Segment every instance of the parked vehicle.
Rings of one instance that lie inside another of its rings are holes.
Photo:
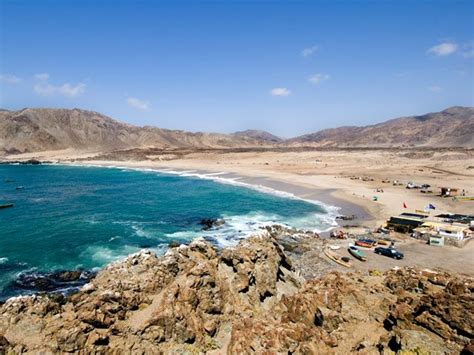
[[[374,252],[377,254],[387,256],[399,260],[404,258],[404,254],[392,248],[391,248],[378,247],[374,249]]]

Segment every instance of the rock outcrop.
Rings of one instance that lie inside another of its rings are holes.
[[[161,258],[146,250],[108,266],[78,292],[68,297],[36,296],[12,298],[0,307],[0,352],[55,353],[59,352],[112,353],[157,353],[162,352],[251,354],[297,353],[316,354],[361,352],[374,353],[407,350],[438,353],[453,353],[472,348],[474,317],[473,281],[444,273],[411,269],[393,270],[381,275],[343,274],[331,272],[320,278],[304,281],[276,239],[268,233],[241,241],[236,247],[219,251],[203,240],[196,240],[189,245],[172,248]]]

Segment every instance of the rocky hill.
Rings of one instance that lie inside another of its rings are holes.
[[[283,139],[268,132],[260,130],[254,130],[250,129],[248,130],[235,132],[235,133],[231,134],[238,137],[245,137],[252,138],[256,139],[260,141],[264,141],[272,143],[278,143],[283,141]]]
[[[328,272],[320,278],[304,281],[279,243],[279,237],[272,231],[240,241],[237,247],[218,251],[203,240],[196,240],[187,246],[173,247],[161,258],[146,250],[128,257],[105,268],[79,292],[66,298],[58,296],[33,296],[12,298],[0,307],[0,353],[112,353],[253,354],[346,354],[354,352],[387,354],[405,350],[415,354],[473,352],[474,281],[447,273],[407,268],[389,271],[383,274],[372,272],[368,274]]]
[[[120,122],[96,112],[76,109],[71,110],[63,109],[33,109],[30,108],[18,111],[0,111],[0,151],[8,154],[65,149],[69,148],[80,150],[105,152],[119,149],[142,148],[220,148],[261,146],[267,143],[253,137],[208,133],[195,133],[151,127],[139,127]]]
[[[280,148],[309,146],[314,147],[467,147],[474,148],[474,108],[462,107],[452,107],[443,111],[419,116],[404,117],[365,127],[342,127],[324,130],[287,140],[284,140],[265,131],[253,130],[240,131],[232,134],[199,133],[163,129],[149,126],[139,127],[117,121],[100,113],[77,109],[35,109],[29,108],[18,111],[0,110],[0,155],[67,149],[82,151],[107,153],[112,151],[136,149],[212,149],[235,148],[276,147]]]
[[[359,127],[351,126],[328,129],[298,137],[285,141],[286,145],[295,146],[338,147],[465,147],[474,148],[474,107],[452,107],[440,112],[427,114],[419,116],[411,116],[394,119],[374,125]]]

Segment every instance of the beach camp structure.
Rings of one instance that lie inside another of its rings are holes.
[[[422,225],[429,215],[420,213],[403,213],[397,216],[392,216],[387,222],[387,227],[394,230],[398,232],[406,233],[410,233],[416,228]]]
[[[441,187],[441,196],[444,197],[449,197],[458,196],[459,194],[459,189],[455,188],[445,187]]]
[[[440,214],[423,222],[423,224],[413,230],[413,237],[429,241],[430,245],[435,245],[442,246],[446,244],[461,246],[463,246],[465,241],[473,236],[473,228],[474,216],[455,214]]]
[[[431,221],[427,221],[419,227],[414,229],[414,233],[423,234],[427,234],[430,236],[441,236],[447,238],[451,238],[460,241],[467,237],[469,233],[469,227],[463,224],[453,223],[453,224],[441,222]]]
[[[442,213],[444,214],[439,214],[435,216],[436,218],[449,223],[455,223],[453,222],[469,225],[474,231],[474,215],[470,215],[456,214]]]

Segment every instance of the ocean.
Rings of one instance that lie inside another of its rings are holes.
[[[54,272],[69,270],[81,270],[85,274],[95,271],[109,263],[145,248],[160,254],[167,250],[169,243],[186,243],[199,236],[220,247],[230,246],[266,225],[277,224],[323,232],[335,224],[336,208],[301,200],[290,195],[271,190],[240,184],[238,180],[224,179],[218,174],[200,174],[192,172],[162,171],[60,165],[0,165],[0,203],[14,203],[14,208],[0,209],[0,300],[17,295],[37,292],[37,285],[32,281]],[[224,219],[225,224],[206,231],[202,231],[201,219]],[[76,287],[80,280],[47,287],[64,291]]]

